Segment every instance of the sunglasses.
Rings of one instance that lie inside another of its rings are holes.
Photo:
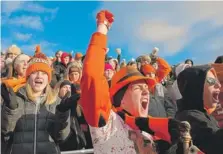
[[[223,92],[220,92],[219,97],[219,101],[222,102],[223,102]]]
[[[210,86],[213,86],[217,84],[221,84],[220,83],[216,78],[208,77],[207,76],[206,81]]]

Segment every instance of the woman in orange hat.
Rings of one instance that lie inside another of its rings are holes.
[[[15,153],[13,154],[22,153],[34,153],[38,154],[43,153],[49,153],[60,154],[60,150],[57,144],[65,140],[70,134],[70,125],[69,106],[71,105],[64,101],[67,99],[60,99],[50,86],[49,84],[51,80],[51,68],[45,55],[39,52],[37,52],[33,58],[29,61],[28,66],[26,70],[25,76],[26,82],[24,86],[18,89],[17,94],[10,88],[8,90],[4,83],[1,86],[1,96],[4,102],[2,110],[1,132],[3,136],[4,140],[8,145],[6,149],[3,153]]]

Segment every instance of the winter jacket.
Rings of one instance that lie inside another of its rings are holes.
[[[167,117],[167,114],[165,110],[164,105],[165,101],[164,103],[164,99],[165,98],[161,97],[150,95],[150,99],[149,108],[148,114],[153,117]]]
[[[164,97],[164,87],[161,83],[157,83],[154,88],[154,95],[157,96]]]
[[[141,125],[136,127],[151,133],[155,135],[162,134],[162,137],[168,139],[169,141],[170,137],[168,131],[168,123],[169,119],[165,119],[151,118],[149,124],[146,117],[145,121],[148,123],[143,124],[138,120],[142,118],[132,119],[133,125],[131,128],[127,123],[129,123],[121,118],[125,118],[120,116],[116,111],[112,109],[112,105],[109,92],[109,86],[107,81],[103,74],[104,70],[106,49],[107,36],[97,32],[92,35],[92,37],[84,60],[83,69],[83,76],[81,82],[81,96],[80,103],[86,120],[89,125],[94,148],[94,153],[128,153],[135,154],[136,150],[134,146],[134,142],[129,138],[129,133],[135,125],[133,123],[138,124],[138,121]],[[153,122],[157,122],[154,126]],[[163,123],[161,125],[155,125]]]
[[[60,151],[56,143],[62,142],[64,140],[69,136],[70,132],[70,124],[69,111],[62,113],[58,111],[56,107],[60,103],[60,99],[58,97],[55,103],[51,104],[44,104],[45,100],[44,96],[39,98],[39,101],[35,102],[30,101],[27,97],[25,87],[22,87],[16,94],[16,99],[18,103],[18,109],[13,110],[4,105],[1,112],[1,130],[3,134],[8,146],[5,153],[15,154],[19,153],[28,154],[41,154],[45,153],[50,154],[59,154]]]
[[[9,70],[7,66],[4,66],[6,67],[1,70],[1,78],[4,78],[8,76]]]
[[[61,63],[55,66],[55,73],[57,81],[60,81],[64,79],[64,76],[66,72],[67,67],[62,63]]]
[[[85,135],[81,129],[78,119],[77,112],[76,113],[77,103],[78,99],[79,101],[80,96],[79,94],[75,94],[75,100],[71,100],[73,101],[71,109],[70,117],[71,121],[71,128],[72,134],[63,142],[59,144],[61,151],[66,151],[77,150],[81,149],[86,148],[86,140]]]
[[[56,66],[60,64],[60,62],[56,60],[57,61],[54,61],[52,65],[55,70],[56,68]]]
[[[208,113],[204,108],[203,101],[203,97],[204,85],[207,73],[212,67],[205,65],[203,66],[198,66],[190,68],[185,69],[184,71],[180,73],[177,80],[179,89],[183,99],[179,102],[180,104],[179,110],[176,115],[176,118],[182,121],[188,121],[191,126],[191,135],[193,140],[193,144],[195,145],[202,151],[206,154],[223,154],[223,129],[220,129],[216,121],[213,116],[208,114]]]
[[[148,112],[150,116],[155,117],[173,117],[171,118],[175,117],[175,116],[177,109],[176,105],[171,99],[167,93],[166,94],[165,92],[164,97],[162,97],[151,95],[150,96],[149,110]]]

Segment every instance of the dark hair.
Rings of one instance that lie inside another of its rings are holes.
[[[216,60],[215,59],[215,63],[223,63],[223,54],[222,56],[218,56]]]
[[[186,59],[185,62],[185,64],[190,61],[192,63],[192,67],[194,63],[193,62],[191,59]]]

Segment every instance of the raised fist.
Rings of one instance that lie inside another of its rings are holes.
[[[152,55],[157,55],[157,54],[159,50],[159,49],[160,48],[154,47],[152,51]]]
[[[101,23],[106,25],[109,30],[111,26],[114,21],[114,17],[112,13],[107,10],[103,10],[99,12],[96,17],[97,19],[97,25],[101,24]]]

